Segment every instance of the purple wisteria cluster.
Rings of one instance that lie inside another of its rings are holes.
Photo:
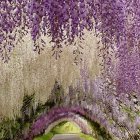
[[[81,97],[81,102],[77,100],[78,101],[78,105],[82,107],[85,107],[90,111],[87,113],[94,117],[94,120],[98,122],[100,124],[105,127],[114,138],[118,138],[119,140],[123,140],[139,139],[140,137],[140,100],[139,96],[137,92],[126,92],[119,92],[115,80],[109,83],[111,84],[106,84],[106,80],[102,78],[102,75],[97,77],[94,79],[91,77],[86,66],[84,66],[81,70],[81,76],[82,86],[78,87],[83,90],[80,90],[85,92],[81,93],[83,94],[79,93],[79,95]],[[74,93],[78,93],[77,90],[73,90]],[[107,85],[111,86],[108,89],[106,85]],[[114,73],[114,80],[116,76]],[[83,95],[85,95],[85,96],[83,100]]]
[[[92,31],[94,28],[97,32],[99,31],[102,35],[102,43],[106,46],[113,47],[111,43],[119,39],[123,35],[125,23],[125,16],[124,9],[126,4],[125,1],[118,0],[112,1],[114,0],[106,0],[102,1],[98,0],[75,0],[77,1],[71,0],[35,0],[0,0],[0,28],[1,32],[0,36],[1,50],[2,58],[5,59],[5,52],[7,53],[10,46],[10,51],[15,45],[14,43],[17,37],[21,34],[20,37],[24,35],[27,31],[31,34],[35,49],[39,54],[45,45],[44,41],[41,39],[41,35],[46,35],[50,36],[54,53],[53,53],[57,58],[59,55],[61,53],[62,43],[70,44],[74,41],[76,37],[82,38],[85,29]],[[98,36],[98,33],[95,34]]]
[[[116,79],[117,83],[117,88],[119,93],[137,93],[137,96],[139,96],[140,90],[140,49],[140,32],[139,34],[140,26],[140,1],[130,1],[132,2],[127,2],[125,10],[125,14],[127,19],[127,21],[125,24],[125,29],[124,36],[122,37],[117,45],[118,49],[117,58],[118,56],[119,61],[117,65]]]
[[[11,1],[6,1],[2,0],[1,2],[0,0],[0,52],[1,52],[0,54],[3,60],[4,58],[4,61],[7,61],[9,59],[8,52],[10,52],[15,45],[14,44],[14,43],[16,39],[16,32],[17,32],[16,28],[20,26],[22,21],[21,17],[22,15],[22,11],[23,9],[21,7],[19,2],[17,0],[16,4],[11,4]]]

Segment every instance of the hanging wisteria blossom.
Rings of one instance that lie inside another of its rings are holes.
[[[118,41],[121,36],[123,36],[125,28],[125,9],[126,3],[122,1],[116,1],[106,0],[102,1],[98,0],[62,0],[26,0],[28,1],[22,0],[1,0],[0,5],[1,10],[0,16],[1,24],[0,28],[1,32],[0,40],[1,46],[1,54],[3,59],[7,60],[8,55],[7,53],[14,47],[17,40],[21,40],[23,35],[24,35],[28,32],[31,34],[35,49],[39,53],[44,45],[44,41],[42,40],[40,45],[37,43],[41,37],[41,35],[47,35],[51,37],[51,42],[54,42],[53,48],[54,52],[58,50],[60,51],[62,47],[62,42],[69,43],[74,42],[75,37],[79,37],[81,40],[84,33],[84,29],[91,30],[96,29],[96,31],[100,31],[102,34],[102,43],[106,45],[117,40]],[[20,33],[20,38],[17,37]]]
[[[30,34],[34,45],[33,50],[38,52],[40,54],[46,45],[46,43],[42,38],[42,36],[51,38],[52,50],[52,54],[56,59],[59,58],[63,47],[75,44],[77,37],[80,41],[84,39],[84,34],[86,30],[95,33],[93,34],[101,40],[96,45],[102,44],[103,45],[98,47],[99,51],[99,56],[101,57],[102,61],[100,65],[102,66],[101,75],[98,82],[96,78],[97,85],[92,83],[92,80],[90,81],[85,69],[80,71],[84,82],[83,87],[84,91],[89,92],[89,91],[93,92],[94,99],[97,103],[93,108],[94,116],[97,112],[97,115],[100,120],[99,122],[103,124],[109,131],[111,133],[120,139],[124,139],[128,136],[135,139],[136,132],[140,133],[137,121],[139,120],[139,113],[140,109],[138,104],[140,100],[140,0],[0,0],[0,55],[3,61],[6,62],[10,59],[10,53],[17,44],[22,42],[25,35]],[[128,113],[122,113],[124,108],[122,106],[128,107],[133,113],[133,117]],[[94,91],[91,90],[94,85],[95,90],[98,84],[98,94]],[[110,125],[106,120],[111,118],[112,119]],[[136,101],[132,101],[134,97]],[[133,121],[128,121],[133,118]],[[89,89],[89,82],[91,87]]]

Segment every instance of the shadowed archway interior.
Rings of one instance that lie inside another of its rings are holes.
[[[59,139],[72,139],[70,140],[74,139],[78,139],[81,140],[79,139],[90,140],[97,140],[94,138],[90,135],[89,135],[82,133],[82,131],[78,125],[75,125],[77,124],[71,121],[61,121],[63,122],[59,122],[59,124],[58,124],[51,129],[50,131],[43,135],[37,137],[33,140],[44,140]]]

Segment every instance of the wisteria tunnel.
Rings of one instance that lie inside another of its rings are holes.
[[[140,140],[140,0],[0,0],[0,93],[0,140]]]
[[[81,110],[77,111],[76,112],[76,107],[74,108],[60,108],[52,109],[48,114],[44,114],[38,118],[36,122],[34,122],[33,127],[32,125],[31,129],[25,138],[28,139],[34,139],[32,138],[39,135],[37,134],[43,133],[44,129],[46,134],[49,132],[56,126],[60,123],[63,122],[72,122],[76,124],[79,129],[71,130],[65,130],[65,132],[66,134],[71,133],[76,133],[83,132],[84,134],[91,135],[95,136],[95,132],[94,134],[93,129],[90,125],[83,117],[79,116],[79,113],[83,115],[82,113],[86,113],[82,110],[83,109],[77,108]],[[72,123],[69,124],[71,125],[72,125]],[[68,127],[70,125],[66,126]],[[70,123],[66,123],[68,124]]]

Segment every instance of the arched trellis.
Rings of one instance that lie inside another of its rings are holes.
[[[96,120],[93,115],[91,116],[88,112],[88,110],[80,107],[61,107],[59,108],[55,108],[51,109],[51,111],[42,115],[34,122],[30,128],[29,132],[24,135],[24,140],[31,140],[35,137],[41,134],[45,133],[45,130],[48,131],[52,128],[53,128],[53,123],[54,123],[62,119],[63,120],[69,120],[69,119],[76,123],[81,129],[85,134],[90,134],[94,136],[96,135],[96,131],[94,134],[93,130],[94,131],[92,127],[88,124],[86,120],[84,121],[83,117],[90,120],[94,122]]]

